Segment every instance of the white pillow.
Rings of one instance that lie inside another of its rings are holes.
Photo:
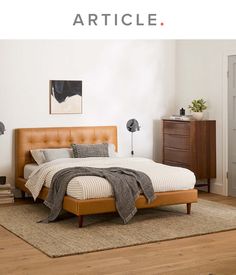
[[[64,158],[73,158],[73,153],[71,148],[62,148],[60,149],[53,149],[43,150],[43,152],[46,162],[52,161],[53,160]]]
[[[58,148],[54,149],[36,149],[30,150],[32,156],[38,165],[43,164],[43,163],[57,159],[64,158],[71,158],[73,157],[71,148]]]
[[[32,149],[34,150],[30,150],[31,154],[33,158],[36,162],[38,165],[42,164],[46,161],[44,156],[43,151],[42,149]]]

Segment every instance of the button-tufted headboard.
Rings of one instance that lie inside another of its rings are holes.
[[[88,144],[92,144],[101,143],[105,142],[114,144],[117,152],[117,126],[92,126],[90,127],[75,127],[53,128],[23,128],[15,130],[15,144],[16,160],[15,158],[16,166],[16,172],[15,170],[16,179],[23,178],[23,172],[25,164],[34,162],[31,156],[30,151],[31,149],[44,148],[61,148],[70,147],[71,143]]]

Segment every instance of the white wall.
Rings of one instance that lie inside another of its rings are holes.
[[[118,125],[119,150],[122,155],[130,155],[130,134],[126,129],[127,120],[134,117],[138,119],[141,125],[141,131],[135,134],[134,140],[135,144],[135,151],[137,155],[160,159],[161,155],[161,145],[159,127],[159,121],[160,117],[173,111],[174,105],[175,77],[175,41],[147,41],[143,40],[121,41],[92,41],[66,40],[58,41],[54,40],[16,41],[2,41],[0,43],[0,120],[5,123],[7,130],[5,135],[0,136],[0,175],[6,175],[11,183],[14,184],[14,152],[13,129],[24,127],[43,127],[93,125]],[[60,80],[83,80],[83,115],[49,115],[49,80]]]
[[[182,107],[187,108],[188,104],[194,99],[199,98],[203,98],[207,100],[208,108],[206,116],[211,119],[216,119],[217,135],[217,178],[212,186],[212,192],[227,195],[226,165],[227,159],[227,148],[225,144],[227,140],[227,126],[225,122],[227,121],[227,94],[227,56],[231,54],[236,54],[236,41],[232,40],[228,41],[220,40],[216,41],[212,40],[183,40],[176,42],[176,112]]]

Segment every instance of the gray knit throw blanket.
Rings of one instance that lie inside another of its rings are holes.
[[[135,202],[141,191],[146,198],[148,203],[151,203],[155,198],[155,196],[151,180],[145,173],[135,170],[117,167],[105,168],[79,167],[73,167],[71,168],[66,168],[59,171],[53,176],[52,182],[49,191],[48,196],[44,203],[51,210],[49,216],[45,219],[41,221],[47,223],[53,221],[57,218],[60,213],[62,209],[64,196],[65,196],[68,184],[73,178],[80,176],[95,176],[105,178],[111,184],[113,191],[115,199],[116,204],[116,208],[120,216],[125,224],[129,222],[132,217],[134,216],[137,211],[135,204]]]

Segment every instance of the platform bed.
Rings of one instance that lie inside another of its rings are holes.
[[[69,147],[71,143],[83,143],[92,144],[106,142],[114,144],[117,151],[117,130],[116,126],[96,126],[94,127],[77,127],[55,128],[28,128],[16,129],[15,134],[16,162],[16,187],[21,190],[23,195],[30,192],[25,186],[26,181],[23,175],[24,171],[24,167],[26,164],[34,162],[30,154],[30,149],[43,148],[62,148]],[[83,227],[83,216],[88,215],[102,213],[116,212],[115,202],[114,198],[105,198],[93,199],[79,200],[69,196],[64,196],[63,209],[78,216],[78,221],[79,227]],[[197,202],[197,190],[193,189],[190,190],[163,192],[154,193],[158,196],[151,204],[148,204],[144,196],[140,195],[136,202],[136,206],[138,209],[143,208],[151,208],[159,206],[181,204],[186,204],[188,215],[191,211],[191,203]],[[47,197],[48,191],[48,187],[43,187],[38,197],[43,200]]]

